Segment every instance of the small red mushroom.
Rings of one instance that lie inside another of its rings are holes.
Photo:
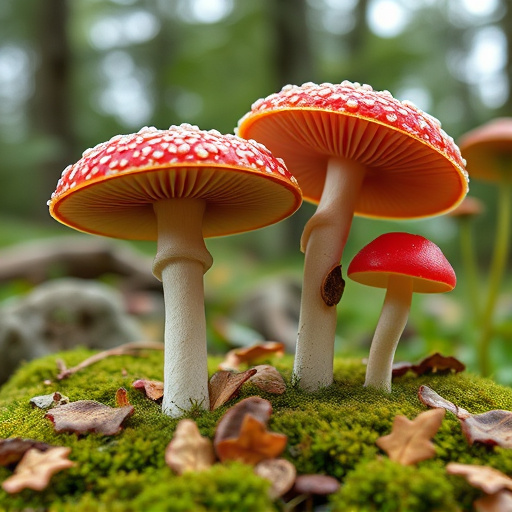
[[[280,221],[295,211],[301,204],[301,193],[296,181],[280,160],[274,157],[263,145],[247,141],[233,135],[222,135],[215,130],[205,131],[187,124],[163,130],[145,128],[137,133],[117,136],[85,152],[82,159],[65,169],[49,204],[51,215],[57,220],[75,229],[99,235],[136,240],[159,240],[152,273],[162,281],[166,308],[165,329],[165,352],[163,412],[176,418],[195,404],[209,409],[203,274],[212,266],[212,258],[202,238],[249,231]]]
[[[466,195],[468,182],[463,160],[456,144],[442,129],[439,121],[407,101],[400,102],[387,91],[374,91],[371,86],[344,81],[340,84],[321,84],[307,83],[300,86],[286,86],[280,91],[254,103],[250,111],[239,121],[238,135],[264,143],[277,157],[283,158],[288,168],[297,179],[305,199],[318,204],[317,210],[305,226],[300,246],[305,253],[303,287],[297,346],[294,369],[294,379],[302,388],[313,391],[332,384],[334,345],[337,316],[335,302],[326,303],[322,297],[323,282],[333,268],[339,265],[354,214],[376,218],[408,219],[438,215],[454,208]]]
[[[382,310],[372,342],[367,366],[365,386],[370,386],[391,393],[392,365],[395,351],[408,318],[413,292],[426,293],[435,293],[451,291],[456,286],[456,277],[453,269],[437,245],[422,236],[401,232],[392,232],[380,236],[364,247],[353,259],[349,266],[347,274],[352,280],[370,286],[387,289]]]

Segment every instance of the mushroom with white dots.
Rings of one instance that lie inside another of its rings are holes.
[[[204,238],[239,233],[263,227],[279,221],[290,215],[300,206],[302,198],[300,188],[281,160],[274,157],[263,145],[245,140],[233,135],[223,135],[214,130],[204,131],[194,126],[185,124],[164,130],[146,128],[134,134],[118,136],[85,152],[78,162],[66,168],[49,203],[50,213],[57,220],[75,229],[93,234],[126,239],[159,241],[152,273],[163,282],[166,315],[165,320],[164,392],[162,407],[165,414],[176,417],[195,405],[209,409],[203,274],[212,266],[212,258],[205,245]]]
[[[300,86],[286,86],[280,91],[254,103],[251,110],[239,122],[237,132],[241,137],[254,139],[266,145],[277,157],[281,157],[298,181],[305,199],[318,204],[317,210],[305,226],[300,245],[305,254],[302,300],[293,379],[303,388],[313,391],[331,384],[333,380],[333,357],[337,315],[335,306],[341,295],[326,298],[323,292],[326,280],[340,263],[354,214],[375,218],[402,219],[419,218],[442,214],[457,206],[466,194],[468,181],[460,151],[452,139],[442,129],[439,121],[408,102],[395,99],[388,91],[374,91],[371,86],[345,81],[340,84],[321,84],[307,83]]]

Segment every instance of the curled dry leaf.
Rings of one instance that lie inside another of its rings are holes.
[[[271,499],[276,499],[282,496],[290,490],[295,482],[296,474],[296,469],[294,465],[285,459],[281,458],[277,459],[266,459],[256,464],[254,470],[256,474],[270,481],[273,484],[269,490],[269,495]]]
[[[512,493],[508,491],[501,491],[497,493],[492,495],[488,495],[475,501],[473,504],[475,512],[512,512]]]
[[[276,458],[284,451],[287,441],[287,435],[267,431],[266,426],[272,411],[271,403],[259,397],[250,397],[243,400],[228,410],[218,423],[214,439],[214,448],[220,461],[231,460],[237,460],[249,464],[256,464],[262,460],[269,458]]]
[[[240,373],[224,370],[219,371],[212,375],[208,385],[210,402],[210,410],[214,410],[221,406],[238,395],[241,386],[249,379],[256,374],[257,370],[255,369],[250,369]]]
[[[154,401],[162,400],[163,394],[163,382],[151,380],[140,379],[133,382],[132,386],[133,388],[143,390],[148,398]]]
[[[46,409],[67,403],[69,403],[69,397],[62,395],[58,392],[50,394],[37,396],[30,399],[30,404],[34,407],[42,409]]]
[[[506,448],[512,448],[512,412],[503,410],[492,410],[485,413],[474,415],[464,409],[445,399],[427,386],[420,386],[418,393],[420,401],[429,407],[446,409],[452,413],[459,419],[463,433],[470,445],[476,442],[488,445],[497,445]]]
[[[270,365],[259,365],[254,367],[255,373],[254,375],[250,377],[249,381],[260,389],[269,393],[276,394],[283,394],[286,390],[286,385],[283,378],[276,368]]]
[[[184,419],[179,422],[176,428],[173,438],[167,447],[165,453],[165,461],[168,466],[179,475],[189,471],[201,471],[210,467],[215,461],[213,446],[210,440],[201,435],[195,421],[188,419]]]
[[[125,419],[133,414],[134,410],[133,405],[126,405],[119,407],[113,408],[92,400],[82,400],[67,404],[51,409],[45,416],[51,420],[54,425],[54,429],[56,433],[69,432],[80,434],[89,432],[93,432],[105,435],[116,435],[122,428],[122,424]]]
[[[327,495],[332,494],[338,491],[340,487],[339,481],[335,478],[327,475],[313,474],[304,474],[297,477],[293,489],[295,493],[300,494],[324,496]]]
[[[26,488],[41,491],[47,487],[53,474],[65,469],[72,467],[76,464],[67,458],[72,449],[65,447],[53,447],[43,452],[35,448],[29,449],[16,467],[13,475],[3,481],[2,487],[8,494],[17,493]]]
[[[284,343],[269,341],[263,343],[254,345],[246,348],[239,348],[231,350],[227,353],[224,361],[219,364],[220,368],[224,370],[238,370],[242,363],[252,364],[272,356],[280,356],[284,355],[285,349]]]
[[[116,393],[116,403],[117,407],[122,407],[129,406],[131,405],[128,398],[127,391],[125,388],[119,388]]]
[[[398,377],[404,375],[410,370],[417,374],[418,376],[429,373],[435,373],[439,374],[450,373],[458,373],[465,370],[465,365],[453,356],[444,356],[439,353],[435,353],[416,364],[405,362],[394,363],[392,373],[393,377]]]
[[[376,442],[377,446],[386,452],[391,460],[398,462],[403,465],[411,465],[435,456],[435,448],[433,444],[430,440],[438,431],[446,412],[442,409],[435,409],[421,413],[412,421],[404,416],[396,416],[394,420],[391,434],[379,438]]]
[[[471,486],[482,490],[487,494],[494,494],[504,490],[512,491],[512,479],[505,474],[498,470],[487,466],[476,465],[455,463],[451,462],[445,467],[448,474],[463,476]]]
[[[29,449],[34,448],[43,453],[52,447],[51,445],[33,440],[29,439],[16,438],[0,439],[0,466],[7,466],[18,463]]]

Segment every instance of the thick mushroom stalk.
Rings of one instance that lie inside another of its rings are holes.
[[[158,230],[158,248],[153,267],[153,273],[163,284],[165,307],[165,339],[163,412],[173,417],[181,416],[184,410],[188,410],[194,405],[209,409],[206,333],[203,275],[211,267],[213,260],[204,243],[202,231],[205,201],[198,199],[169,199],[156,202],[153,206],[157,218]]]
[[[371,345],[366,372],[365,386],[376,388],[391,393],[392,367],[395,351],[407,322],[412,301],[413,283],[411,277],[398,275],[389,275],[388,286],[381,313]]]
[[[314,391],[332,384],[333,374],[334,343],[337,317],[336,307],[327,305],[322,298],[322,286],[325,278],[332,268],[339,264],[350,229],[356,202],[365,173],[364,167],[354,161],[339,157],[328,160],[324,189],[316,212],[306,224],[301,241],[301,248],[305,253],[303,284],[298,336],[293,377],[300,387],[306,390]]]

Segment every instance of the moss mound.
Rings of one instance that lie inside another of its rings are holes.
[[[270,511],[283,509],[282,501],[272,501],[267,494],[269,483],[253,474],[251,467],[240,464],[216,464],[207,472],[177,476],[165,465],[164,452],[178,421],[163,415],[159,406],[130,385],[138,378],[162,380],[162,352],[148,352],[142,357],[110,357],[62,381],[56,381],[56,359],[61,356],[70,368],[92,354],[88,350],[76,350],[30,362],[18,371],[0,390],[0,438],[21,437],[73,448],[70,457],[77,465],[53,476],[50,487],[40,492],[25,490],[12,496],[0,489],[0,510],[96,511],[122,512],[137,511]],[[512,475],[512,450],[478,445],[469,446],[462,434],[458,420],[448,412],[434,441],[438,453],[435,458],[407,467],[392,462],[374,445],[377,438],[390,432],[394,416],[402,414],[412,419],[426,409],[417,398],[418,387],[424,383],[449,400],[473,413],[480,413],[493,409],[512,410],[512,390],[469,374],[422,376],[407,375],[396,380],[390,395],[363,388],[364,368],[358,361],[335,361],[335,385],[314,395],[289,387],[285,394],[278,396],[266,394],[247,383],[242,389],[240,399],[257,394],[271,401],[274,409],[268,428],[288,435],[288,444],[284,456],[296,466],[298,473],[318,473],[332,475],[342,482],[341,489],[329,498],[332,511],[390,511],[471,510],[471,504],[480,495],[461,478],[446,476],[445,467],[449,461],[488,465]],[[87,399],[114,406],[116,389],[126,387],[136,413],[125,421],[123,430],[117,436],[56,434],[44,411],[30,406],[29,398],[58,391],[73,401]],[[216,422],[235,401],[231,402],[213,412],[195,411],[188,414],[197,423],[202,434],[213,439]],[[292,365],[291,357],[273,362],[289,385]],[[11,469],[0,467],[0,481],[11,475]],[[211,358],[211,373],[215,372],[219,361]]]

